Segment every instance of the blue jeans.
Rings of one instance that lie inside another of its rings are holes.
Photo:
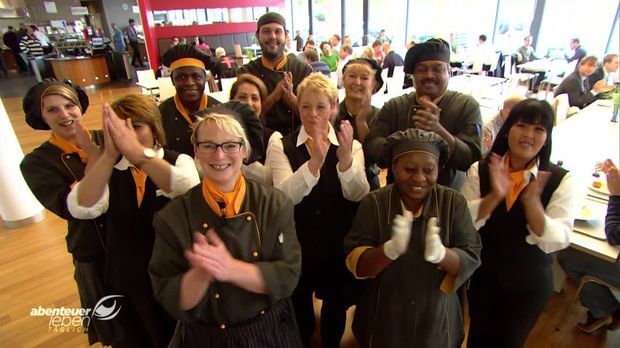
[[[591,275],[600,279],[616,287],[620,287],[620,263],[616,262],[612,263],[599,258],[571,248],[568,248],[558,253],[558,260],[563,269],[572,280],[578,283],[583,275]],[[595,319],[602,318],[611,314],[620,309],[620,303],[613,294],[610,289],[604,286],[589,282],[583,288],[580,297],[582,305],[587,308]]]

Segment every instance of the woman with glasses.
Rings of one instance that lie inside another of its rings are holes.
[[[83,178],[74,185],[67,198],[68,208],[72,216],[81,219],[91,219],[104,216],[106,231],[106,254],[104,283],[110,294],[123,296],[119,300],[121,308],[115,319],[122,323],[125,333],[117,335],[112,345],[122,347],[166,347],[174,330],[174,322],[154,299],[152,289],[147,270],[155,239],[152,223],[154,213],[165,205],[170,199],[182,194],[199,182],[193,159],[188,156],[164,149],[165,137],[161,124],[161,117],[154,101],[149,96],[133,94],[123,97],[108,105],[104,105],[103,128],[105,146],[101,154]]]
[[[204,173],[202,184],[195,187],[183,196],[175,199],[155,215],[153,223],[156,231],[156,240],[149,268],[155,297],[178,321],[174,344],[183,347],[301,347],[293,309],[289,298],[299,278],[301,258],[293,218],[293,204],[282,192],[244,178],[241,169],[244,158],[251,156],[251,147],[243,128],[231,110],[224,107],[214,107],[197,123],[191,138],[195,153]]]

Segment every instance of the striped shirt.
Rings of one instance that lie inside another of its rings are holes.
[[[43,49],[40,42],[36,38],[25,35],[20,42],[20,49],[28,56],[32,57],[43,56],[44,54]]]

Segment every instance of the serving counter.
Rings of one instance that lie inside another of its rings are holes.
[[[106,83],[110,81],[110,76],[107,65],[105,56],[79,56],[77,57],[47,58],[44,60],[50,63],[55,78],[60,80],[67,79],[78,85],[85,86]]]

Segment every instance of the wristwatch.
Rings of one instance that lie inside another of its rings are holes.
[[[152,158],[156,157],[156,151],[154,149],[150,148],[144,148],[143,152],[144,156],[148,159],[152,159]]]

